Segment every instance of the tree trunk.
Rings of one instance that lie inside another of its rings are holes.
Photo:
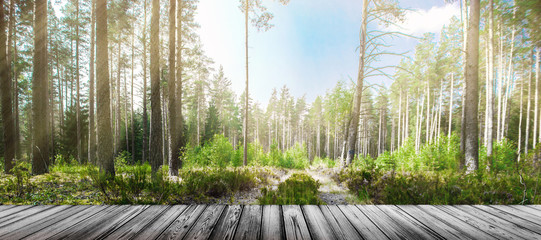
[[[463,25],[463,45],[464,59],[466,59],[466,52],[468,33],[467,35],[468,29],[468,14],[467,5],[468,5],[466,0],[462,0],[461,3],[461,18]],[[465,126],[464,128],[465,116],[464,110],[465,106],[465,94],[462,94],[462,101],[461,124],[461,138],[460,136],[461,142],[460,149],[462,153],[464,153],[465,145]],[[459,165],[460,169],[463,169],[465,165],[465,161],[464,154],[461,154],[459,161]],[[463,91],[465,91],[466,87],[466,76],[464,76],[463,87]]]
[[[75,0],[76,10],[76,110],[77,132],[77,159],[80,165],[82,162],[82,143],[81,124],[80,101],[80,84],[79,61],[79,0]]]
[[[39,121],[34,121],[32,130],[32,134],[34,138],[32,165],[32,173],[38,175],[48,172],[49,160],[48,112],[49,108],[48,89],[47,35],[47,1],[43,0],[36,0],[34,4],[34,48],[32,94],[32,105],[33,119],[39,119]],[[5,49],[1,53],[6,53]]]
[[[177,82],[176,83],[176,91],[177,97],[176,96],[177,105],[177,111],[176,109],[177,117],[177,136],[178,142],[177,149],[181,148],[185,145],[184,128],[184,121],[182,111],[182,42],[182,16],[183,2],[182,0],[178,0],[177,7],[177,14],[176,18],[177,24],[177,34],[176,38],[177,42],[176,46],[177,50],[176,71]],[[177,166],[176,168],[182,168],[182,162],[178,157],[176,160]]]
[[[524,79],[521,80],[523,80],[521,84],[520,91],[520,108],[519,119],[518,136],[518,140],[517,145],[518,143],[517,153],[517,157],[518,155],[517,161],[520,162],[520,158],[522,137],[522,125],[523,107],[523,91]]]
[[[148,125],[147,102],[147,46],[146,34],[147,22],[147,0],[144,0],[144,30],[142,31],[143,35],[142,37],[143,45],[143,92],[142,96],[143,100],[143,132],[142,163],[147,162],[147,153],[149,152],[148,135]]]
[[[131,85],[130,98],[131,100],[130,105],[131,109],[130,113],[131,123],[131,151],[132,163],[135,163],[135,134],[134,113],[134,63],[135,49],[134,45],[135,31],[135,22],[134,22],[132,35],[131,44],[131,51],[132,49],[131,56]]]
[[[97,93],[96,98],[97,102],[98,136],[98,165],[101,172],[111,176],[115,174],[113,155],[111,120],[109,76],[108,55],[107,20],[107,0],[97,0],[96,4],[96,45],[97,49],[96,54],[97,66],[96,64],[97,86]]]
[[[537,86],[538,86],[539,79],[539,75],[540,67],[539,66],[541,58],[540,53],[541,48],[537,47],[536,54],[536,58],[535,69],[536,73],[535,77],[536,87],[536,103],[537,105],[538,90]],[[539,119],[539,134],[538,143],[541,143],[541,116]],[[536,108],[537,110],[535,111],[541,111],[541,110],[537,109],[537,106]]]
[[[116,94],[115,100],[116,100],[114,105],[115,107],[116,112],[115,117],[115,138],[116,142],[114,155],[118,155],[120,153],[121,147],[121,120],[122,122],[121,113],[121,97],[120,93],[121,81],[120,82],[121,76],[122,64],[121,60],[122,56],[121,51],[121,34],[119,35],[118,44],[117,73],[116,83],[115,88]]]
[[[178,168],[177,159],[179,158],[178,139],[177,135],[178,133],[176,116],[177,118],[176,109],[177,109],[176,102],[176,61],[176,34],[176,0],[169,0],[169,61],[168,88],[168,110],[169,122],[168,126],[169,134],[169,176],[178,176]]]
[[[530,110],[531,100],[531,84],[533,68],[533,64],[529,64],[531,65],[528,78],[528,92],[527,103],[526,118],[526,122],[525,141],[524,152],[527,156],[528,153],[529,139],[529,134],[530,128],[529,130],[530,118],[530,114],[531,108]],[[533,48],[532,50],[532,60],[533,58]]]
[[[245,49],[246,75],[245,98],[245,109],[243,129],[243,148],[244,146],[243,165],[246,166],[247,164],[247,152],[248,132],[248,116],[249,110],[248,112],[249,102],[248,104],[249,98],[249,85],[248,56],[248,25],[249,5],[250,1],[249,0],[245,0],[245,7],[244,11],[245,15]]]
[[[89,132],[88,157],[88,161],[93,164],[97,162],[95,161],[96,151],[96,141],[95,122],[94,111],[95,113],[94,104],[95,106],[94,99],[95,99],[94,92],[95,92],[94,88],[95,68],[94,70],[95,62],[94,58],[95,48],[95,25],[96,17],[95,0],[91,0],[91,23],[90,46],[90,50],[89,73]]]
[[[486,136],[487,158],[487,167],[490,168],[492,167],[493,141],[493,113],[494,109],[493,88],[493,84],[494,72],[493,74],[494,66],[494,47],[493,40],[494,30],[493,23],[494,19],[493,14],[493,0],[489,0],[489,7],[488,32],[488,65],[487,102],[486,119],[487,127],[486,125],[487,132]]]
[[[466,80],[465,103],[464,107],[465,119],[464,127],[465,129],[465,160],[468,174],[478,169],[478,149],[478,104],[478,82],[479,36],[479,25],[480,5],[479,0],[471,0],[470,4],[471,8],[470,13],[470,17],[468,33],[468,41],[466,51],[466,65],[465,74]]]
[[[12,95],[11,91],[12,89],[11,79],[9,77],[10,66],[8,61],[8,57],[6,49],[6,39],[5,28],[6,30],[5,11],[3,7],[0,10],[0,44],[0,68],[0,77],[1,105],[2,122],[3,126],[4,158],[4,170],[6,174],[9,174],[14,165],[15,151],[16,144],[15,137],[14,119],[12,105]]]
[[[159,63],[160,59],[159,54],[160,43],[159,36],[159,0],[152,0],[151,32],[151,43],[150,50],[151,54],[150,58],[151,80],[151,131],[150,154],[150,163],[153,174],[154,172],[155,174],[163,160],[162,139],[162,117],[160,97],[160,67]]]
[[[449,114],[448,133],[448,139],[449,145],[450,145],[452,126],[452,115],[453,111],[452,109],[453,105],[454,87],[454,75],[455,74],[451,73],[451,88],[449,96],[450,97],[449,104]]]

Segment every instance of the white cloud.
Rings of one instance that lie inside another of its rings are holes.
[[[416,35],[426,33],[426,32],[439,33],[444,25],[448,24],[453,16],[460,16],[460,7],[456,4],[447,4],[443,6],[433,7],[428,10],[420,9],[412,11],[408,11],[405,17],[405,21],[397,24],[399,26],[390,26],[385,29],[386,30],[403,32],[408,34],[412,34]]]

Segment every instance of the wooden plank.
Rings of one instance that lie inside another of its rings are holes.
[[[30,208],[28,208],[22,211],[7,216],[0,219],[0,228],[2,228],[8,225],[26,218],[39,213],[43,211],[46,211],[54,207],[56,207],[52,205],[42,205],[38,206],[34,206]]]
[[[338,207],[344,215],[355,228],[360,235],[365,239],[388,239],[387,235],[363,213],[360,209],[353,205],[339,205]],[[394,235],[395,237],[399,237],[398,235]]]
[[[15,205],[0,205],[0,215],[2,211],[15,207]]]
[[[326,219],[329,226],[332,230],[336,239],[345,239],[343,240],[352,239],[361,239],[361,237],[357,231],[345,216],[336,205],[322,205],[318,207],[321,209],[322,213]]]
[[[380,209],[374,205],[357,205],[356,207],[360,209],[369,219],[391,239],[404,239],[402,238],[410,239],[419,239],[424,238],[422,234],[420,234],[414,230],[409,226],[403,226],[399,223],[398,223]]]
[[[476,239],[472,236],[470,236],[465,233],[458,230],[443,222],[431,215],[419,209],[418,207],[410,205],[398,205],[397,208],[410,216],[420,222],[424,224],[429,228],[435,231],[440,235],[448,239]]]
[[[173,223],[188,207],[187,205],[174,205],[169,207],[166,211],[152,220],[145,228],[140,230],[132,239],[157,239],[159,235]]]
[[[23,237],[41,229],[47,226],[53,223],[48,222],[59,214],[61,217],[65,217],[64,212],[66,212],[66,214],[75,213],[73,206],[69,205],[63,205],[61,206],[56,206],[46,210],[27,217],[11,224],[4,226],[0,228],[0,236],[4,239],[19,239]],[[13,236],[6,237],[6,234],[9,234]],[[58,222],[60,219],[57,219]]]
[[[188,232],[204,210],[208,206],[204,205],[191,205],[175,219],[165,230],[157,239],[182,239]]]
[[[261,225],[262,221],[262,209],[261,205],[248,205],[244,207],[241,215],[237,229],[235,234],[234,239],[260,239],[259,233],[260,234]]]
[[[0,212],[0,221],[6,217],[12,214],[16,213],[21,212],[34,206],[30,205],[20,205],[22,206],[17,206],[9,208],[10,209],[5,209],[4,211]]]
[[[524,209],[524,211],[527,211],[537,216],[541,216],[541,209],[538,208],[533,205],[512,205],[512,207],[519,209]]]
[[[305,205],[301,207],[303,211],[307,224],[309,230],[313,239],[333,239],[335,238],[334,234],[320,208],[316,205]]]
[[[221,239],[228,240],[233,239],[237,226],[241,216],[242,210],[243,209],[242,205],[228,205],[215,227],[210,239]]]
[[[266,240],[276,240],[285,238],[283,227],[281,208],[279,205],[263,205],[263,211],[261,233],[261,239]]]
[[[72,228],[66,230],[52,237],[54,239],[64,239],[68,238],[73,239],[94,239],[106,235],[111,229],[116,227],[119,223],[123,222],[126,218],[130,218],[142,210],[143,206],[111,206],[105,214],[87,219],[78,223],[78,224],[72,226]]]
[[[539,222],[532,222],[504,211],[499,209],[490,207],[491,206],[479,205],[475,205],[474,207],[500,218],[511,222],[517,225],[535,232],[538,234],[541,234],[541,223]]]
[[[495,209],[497,210],[504,211],[519,217],[525,219],[534,223],[541,223],[541,217],[523,210],[523,209],[512,208],[512,207],[505,205],[491,205],[490,207]]]
[[[540,235],[525,227],[520,225],[513,222],[508,221],[508,219],[503,219],[481,210],[472,206],[466,205],[461,205],[457,206],[448,206],[451,208],[459,209],[464,212],[483,220],[484,221],[489,223],[494,224],[503,229],[518,236],[527,238],[528,239],[532,239],[541,238],[541,235]]]
[[[224,205],[209,205],[205,210],[198,219],[197,221],[189,231],[184,239],[208,239],[212,232],[225,207]]]
[[[117,240],[126,239],[130,239],[137,234],[140,230],[145,228],[150,222],[159,216],[165,211],[169,208],[169,206],[155,205],[156,206],[151,206],[146,209],[128,222],[116,230],[106,237],[106,239],[119,239]]]
[[[541,211],[541,205],[522,205],[524,206],[536,209],[540,211]]]
[[[46,239],[51,237],[57,234],[67,230],[92,217],[98,218],[110,211],[114,208],[110,206],[92,206],[77,213],[51,225],[43,229],[25,237],[29,239]],[[74,206],[77,208],[81,208],[83,206]]]
[[[284,226],[286,239],[311,239],[309,231],[301,209],[298,205],[286,205],[282,206],[283,212]]]
[[[498,238],[511,239],[525,239],[521,237],[506,230],[501,228],[497,225],[492,222],[487,222],[482,219],[476,217],[463,211],[458,208],[449,206],[440,205],[436,206],[433,206],[459,219],[476,228],[485,230],[492,235]]]
[[[407,229],[414,235],[417,240],[419,236],[424,239],[433,238],[438,238],[442,239],[445,237],[440,235],[436,232],[425,225],[421,223],[404,212],[399,210],[400,209],[393,205],[378,205],[374,207],[377,207],[382,211],[399,225]]]
[[[475,225],[471,225],[467,222],[463,221],[462,219],[457,217],[452,214],[449,214],[432,205],[420,205],[416,206],[413,206],[439,220],[444,224],[446,224],[463,233],[468,236],[470,236],[474,239],[496,239],[496,237],[490,234],[492,232],[486,232],[481,229]],[[488,231],[490,229],[483,229]]]

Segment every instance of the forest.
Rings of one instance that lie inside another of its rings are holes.
[[[540,204],[541,112],[540,98],[541,2],[534,0],[460,0],[445,2],[460,6],[460,15],[451,18],[438,35],[427,33],[419,37],[397,31],[374,28],[374,24],[390,26],[403,21],[408,10],[394,0],[361,0],[357,45],[349,46],[359,57],[347,60],[359,65],[355,77],[328,80],[335,85],[310,102],[305,96],[296,96],[287,85],[270,89],[271,96],[267,103],[256,102],[250,89],[254,81],[249,74],[250,53],[249,28],[258,32],[273,31],[273,13],[267,6],[271,3],[286,9],[293,1],[239,0],[237,14],[244,19],[243,66],[243,90],[234,89],[224,67],[206,54],[197,30],[201,27],[196,17],[200,0],[5,0],[0,9],[0,46],[1,143],[0,204],[175,204],[198,203],[271,204]],[[418,41],[411,55],[391,51],[390,45],[398,36]],[[398,65],[380,65],[385,54],[401,58]],[[390,84],[372,80],[389,78]]]

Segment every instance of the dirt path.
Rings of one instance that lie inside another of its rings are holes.
[[[314,167],[312,165],[310,168],[306,169],[306,173],[310,175],[313,178],[321,183],[319,190],[319,196],[325,203],[330,204],[353,204],[357,203],[356,197],[349,193],[348,189],[335,181],[330,177],[334,174],[334,169]]]

